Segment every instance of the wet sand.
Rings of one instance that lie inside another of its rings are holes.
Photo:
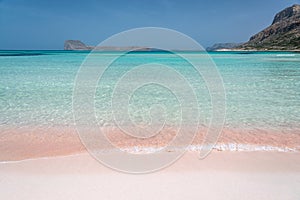
[[[0,132],[0,161],[14,161],[35,158],[70,155],[87,152],[85,148],[82,144],[76,131],[75,127],[69,126],[45,127],[41,126],[33,127],[20,127],[22,128],[10,127],[2,128]],[[277,130],[249,129],[227,128],[225,127],[214,150],[221,151],[253,151],[300,152],[300,130],[283,131]],[[148,139],[137,139],[124,134],[117,130],[110,128],[106,128],[107,136],[112,143],[118,148],[140,150],[152,148],[152,149],[164,147],[171,140],[175,137],[175,130],[171,128],[163,130],[161,133]],[[188,149],[198,151],[202,145],[206,129],[204,128],[198,131],[193,143]]]
[[[86,154],[21,161],[0,164],[0,199],[46,199],[115,199],[119,200],[124,199],[196,199],[216,199],[245,200],[249,199],[270,200],[298,200],[300,196],[300,158],[299,153],[251,152],[214,152],[203,160],[197,159],[197,153],[185,153],[181,159],[169,167],[154,173],[139,175],[134,175],[117,172],[105,167]]]

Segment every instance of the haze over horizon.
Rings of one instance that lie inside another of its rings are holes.
[[[183,1],[157,0],[148,1],[144,0],[135,0],[128,2],[115,0],[105,1],[88,0],[84,2],[77,0],[48,1],[28,0],[0,0],[0,49],[63,49],[63,44],[66,39],[77,39],[89,45],[96,45],[112,35],[129,29],[141,27],[160,27],[173,29],[186,34],[196,40],[205,47],[221,42],[245,42],[254,34],[260,31],[271,24],[273,19],[274,15],[285,8],[295,4],[299,4],[300,0],[287,0],[274,2],[274,0],[258,1],[259,0],[247,1],[232,0],[224,1],[216,1],[192,0],[188,3]]]

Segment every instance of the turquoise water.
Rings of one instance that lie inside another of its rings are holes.
[[[300,54],[288,52],[244,53],[232,52],[221,52],[219,53],[210,53],[223,79],[226,93],[226,117],[225,126],[230,127],[243,127],[262,128],[295,129],[300,128]],[[75,78],[81,64],[89,52],[45,51],[0,51],[0,127],[10,126],[41,125],[52,126],[74,124],[72,109],[72,96]],[[130,69],[133,64],[154,62],[169,65],[186,77],[196,90],[203,124],[207,125],[211,116],[210,98],[204,82],[195,72],[189,64],[167,53],[139,53],[130,54],[115,62],[106,72],[97,90],[95,100],[96,114],[101,125],[112,121],[112,115],[110,109],[110,100],[114,85],[120,76]],[[134,119],[140,122],[146,122],[150,120],[145,114],[152,104],[162,103],[165,107],[167,117],[172,124],[179,120],[180,112],[180,105],[172,93],[152,84],[137,91],[132,98],[128,109]],[[104,59],[114,55],[111,51],[101,53]],[[200,53],[189,53],[196,60],[201,61]]]

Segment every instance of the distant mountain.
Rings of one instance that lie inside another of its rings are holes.
[[[287,8],[278,13],[274,18],[273,22],[270,26],[258,33],[251,37],[249,41],[238,47],[245,50],[300,50],[300,5],[294,5]]]
[[[217,43],[212,46],[205,49],[208,51],[216,51],[229,50],[233,48],[235,48],[241,45],[243,43]]]

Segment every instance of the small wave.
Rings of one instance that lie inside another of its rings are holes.
[[[298,152],[300,151],[296,148],[284,147],[279,147],[268,145],[262,146],[246,144],[240,144],[231,143],[227,144],[218,144],[213,147],[213,150],[222,151],[226,151],[255,152],[284,152]],[[129,148],[123,148],[120,150],[125,151],[131,153],[154,153],[158,151],[164,150],[164,147],[131,147]],[[202,149],[202,145],[191,145],[186,149],[189,151],[199,151]],[[172,148],[168,148],[165,150],[172,151],[180,151],[183,149],[179,147],[174,147]]]
[[[248,152],[255,151],[274,152],[298,152],[298,150],[294,148],[286,147],[278,147],[269,145],[261,146],[246,144],[237,144],[232,143],[228,144],[219,144],[214,147],[214,149],[221,151],[250,151]]]
[[[294,54],[278,54],[275,56],[280,57],[294,57],[296,55]]]

